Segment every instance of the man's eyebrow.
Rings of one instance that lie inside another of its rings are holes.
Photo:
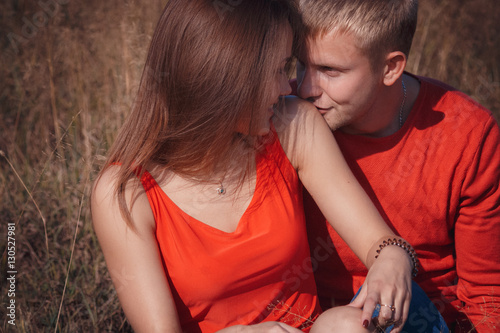
[[[329,59],[321,59],[320,61],[316,62],[313,63],[309,62],[309,65],[316,68],[330,68],[342,71],[346,71],[349,70],[349,67],[344,66],[340,65],[337,63],[333,62]]]

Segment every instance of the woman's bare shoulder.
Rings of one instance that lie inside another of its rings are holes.
[[[321,118],[321,116],[315,107],[311,103],[296,96],[288,96],[284,97],[280,106],[276,109],[274,118],[273,119],[275,128],[280,138],[292,137],[296,135],[298,130],[303,130],[309,126],[311,122],[315,122],[316,118]]]
[[[283,102],[275,113],[274,124],[277,133],[281,144],[290,161],[294,167],[298,167],[301,151],[309,145],[304,142],[314,125],[314,121],[321,116],[312,104],[304,100],[294,96],[288,96],[283,99]]]
[[[119,199],[116,189],[118,188],[120,165],[110,165],[99,176],[96,180],[93,187],[91,198],[91,204],[94,227],[99,227],[99,224],[104,223],[108,224],[113,220],[125,226],[130,226],[126,221],[123,213],[120,208]],[[131,215],[134,230],[154,228],[154,219],[147,196],[138,178],[135,177],[127,181],[124,187],[124,198]]]
[[[92,190],[92,200],[97,200],[99,203],[105,200],[109,200],[109,196],[113,196],[115,191],[113,190],[117,187],[118,175],[121,166],[117,165],[112,165],[105,168],[98,176],[94,183]]]

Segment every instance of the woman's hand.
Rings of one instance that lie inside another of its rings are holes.
[[[379,307],[379,313],[378,317],[373,318],[374,324],[384,328],[394,324],[394,327],[391,332],[401,332],[408,315],[411,297],[411,279],[413,264],[407,252],[398,246],[386,246],[380,253],[378,258],[373,261],[359,295],[356,298],[349,306],[363,309],[361,321],[364,325],[369,324],[375,309]]]
[[[254,332],[259,333],[301,333],[302,331],[280,322],[266,322],[258,324],[245,326],[240,325],[229,327],[219,331],[216,333],[250,333]]]

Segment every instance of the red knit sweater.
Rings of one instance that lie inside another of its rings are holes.
[[[408,119],[401,130],[388,137],[378,138],[350,135],[337,131],[335,136],[353,172],[392,229],[411,243],[418,253],[421,266],[417,281],[433,301],[449,324],[462,326],[471,320],[479,332],[500,332],[500,130],[491,113],[463,94],[440,82],[417,76],[421,84],[420,93]],[[364,281],[366,269],[325,220],[310,197],[306,196],[305,203],[313,265],[317,263],[316,278],[320,297],[334,298],[337,304],[347,303]]]

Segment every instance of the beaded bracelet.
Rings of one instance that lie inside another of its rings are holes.
[[[382,249],[390,245],[395,245],[400,247],[405,250],[408,254],[413,264],[412,275],[415,278],[418,272],[418,261],[416,253],[412,246],[402,239],[400,237],[399,239],[395,238],[390,238],[386,240],[385,240],[379,245],[379,249],[377,250],[377,254],[375,257],[377,259]]]

